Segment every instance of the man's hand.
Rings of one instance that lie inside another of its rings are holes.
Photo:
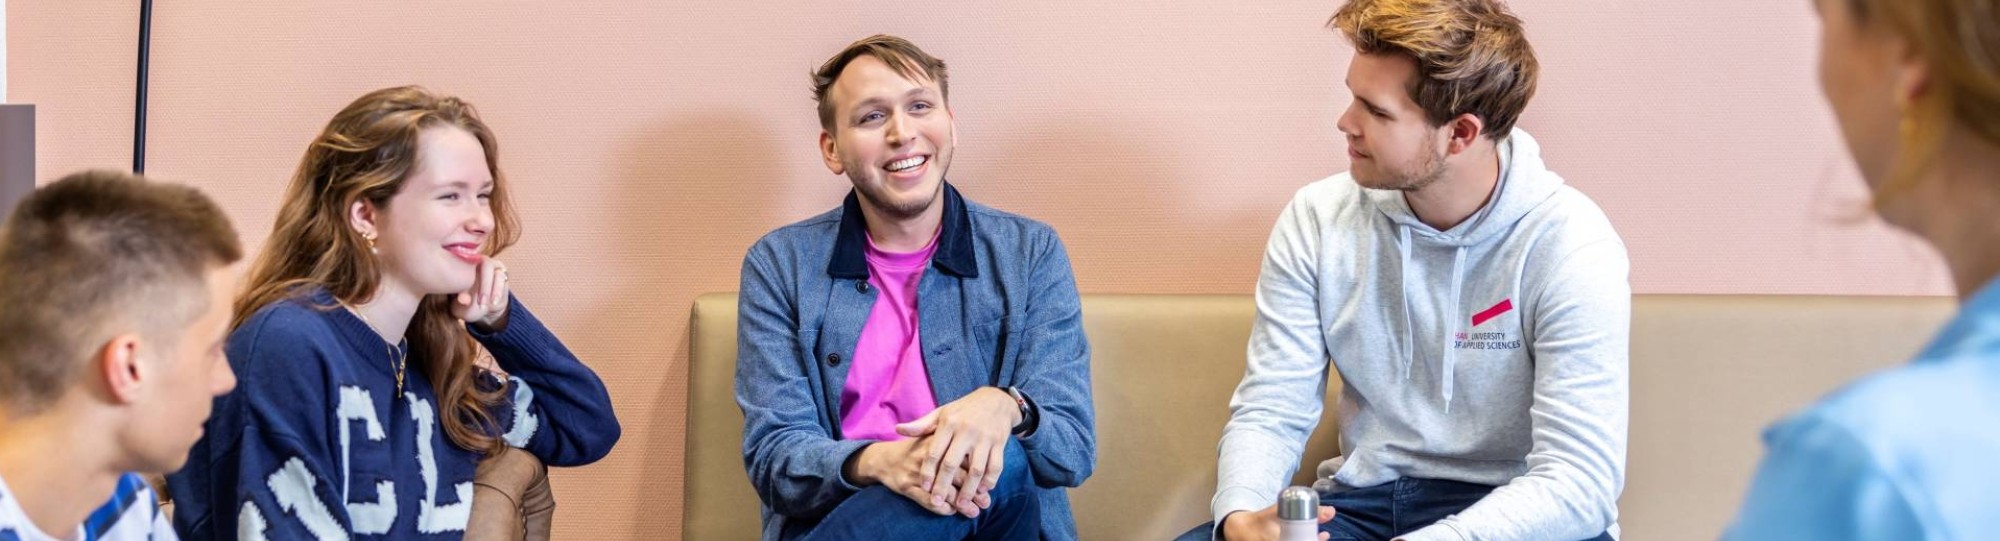
[[[875,442],[865,447],[850,460],[846,466],[848,479],[857,485],[866,486],[879,484],[912,500],[927,510],[940,515],[948,515],[954,511],[949,507],[941,504],[933,504],[933,497],[925,486],[924,476],[919,473],[925,457],[925,449],[931,438],[915,438],[896,441]]]
[[[1280,532],[1280,522],[1277,515],[1276,504],[1258,511],[1238,511],[1225,516],[1218,529],[1222,531],[1221,539],[1228,541],[1278,541]],[[1318,523],[1323,524],[1331,520],[1337,514],[1332,506],[1319,506]],[[1327,541],[1330,535],[1322,531],[1318,537],[1321,541]]]
[[[1022,420],[1018,403],[1006,391],[993,387],[983,387],[957,400],[939,407],[923,417],[909,423],[897,425],[896,432],[908,438],[923,438],[922,486],[931,496],[930,505],[946,505],[967,517],[976,517],[979,511],[990,504],[989,492],[995,487],[1004,470],[1005,451],[1013,427]]]

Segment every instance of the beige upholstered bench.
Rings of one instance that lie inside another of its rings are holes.
[[[1620,503],[1625,540],[1714,538],[1732,515],[1762,449],[1757,437],[1762,426],[1860,374],[1905,361],[1951,313],[1952,301],[1941,298],[1719,296],[1638,296],[1634,302],[1631,427],[1627,485]],[[1250,296],[1085,295],[1084,320],[1092,349],[1099,450],[1096,474],[1071,495],[1083,540],[1166,539],[1208,519],[1208,503],[1215,481],[1215,446],[1227,416],[1227,401],[1243,371],[1245,346],[1254,309]],[[727,293],[702,296],[693,304],[684,540],[756,539],[759,505],[744,472],[741,454],[742,417],[732,395],[736,345],[736,296]],[[1309,446],[1300,481],[1310,474],[1314,463],[1336,453],[1331,392],[1327,415]]]

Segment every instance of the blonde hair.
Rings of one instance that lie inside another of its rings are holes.
[[[948,68],[943,61],[925,52],[913,43],[897,36],[878,34],[851,43],[811,73],[812,90],[822,128],[831,132],[835,116],[834,105],[827,98],[831,88],[848,64],[863,56],[873,56],[885,63],[898,74],[909,80],[928,79],[937,83],[943,98],[948,102],[949,98]]]
[[[1539,66],[1518,18],[1497,0],[1354,0],[1339,8],[1327,25],[1341,31],[1362,54],[1401,54],[1415,59],[1418,73],[1410,88],[1410,96],[1422,108],[1431,126],[1440,126],[1461,114],[1472,114],[1484,121],[1484,135],[1493,140],[1508,135],[1535,92]]]
[[[1875,204],[1879,209],[1888,196],[1908,190],[1936,162],[1947,134],[1960,127],[1991,145],[2000,145],[2000,0],[1846,0],[1847,7],[1862,26],[1886,30],[1907,41],[1921,57],[1933,78],[1925,94],[1909,104],[1902,129],[1900,158],[1889,179],[1876,191]]]

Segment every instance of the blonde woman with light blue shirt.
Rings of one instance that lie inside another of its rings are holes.
[[[1874,195],[1874,208],[1887,223],[1920,237],[1937,249],[1952,273],[1961,311],[1910,364],[1861,379],[1772,426],[1764,435],[1767,453],[1728,539],[1808,539],[1977,540],[2000,539],[2000,288],[1993,283],[2000,272],[2000,15],[1995,0],[1815,0],[1822,25],[1820,82],[1861,173]]]

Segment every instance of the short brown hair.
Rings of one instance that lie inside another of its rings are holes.
[[[136,330],[157,344],[176,344],[180,331],[208,310],[207,271],[236,262],[242,255],[237,234],[218,205],[190,186],[145,181],[137,176],[113,171],[91,171],[70,175],[40,189],[22,201],[0,232],[0,401],[11,414],[36,414],[64,394],[97,348],[117,334]]]
[[[823,129],[831,131],[835,112],[827,97],[829,91],[847,65],[861,56],[872,56],[881,60],[903,77],[910,80],[927,79],[937,83],[945,101],[949,102],[948,69],[943,61],[926,53],[914,44],[900,37],[878,34],[851,43],[812,73],[813,95],[818,107],[818,113]]]
[[[1483,120],[1485,136],[1496,140],[1507,136],[1534,94],[1539,66],[1518,18],[1497,0],[1352,0],[1333,15],[1328,26],[1340,30],[1362,54],[1400,54],[1415,59],[1418,73],[1410,88],[1411,97],[1424,111],[1431,126],[1440,126],[1461,114],[1472,114]]]

